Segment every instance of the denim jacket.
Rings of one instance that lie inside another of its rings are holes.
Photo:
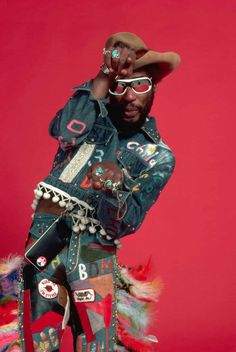
[[[113,240],[137,231],[151,206],[155,203],[159,195],[172,173],[175,165],[175,159],[171,150],[162,140],[157,130],[154,117],[148,116],[144,125],[137,134],[127,137],[123,137],[119,134],[109,118],[106,107],[107,99],[98,100],[94,98],[91,92],[92,81],[89,81],[76,88],[76,90],[63,109],[58,112],[50,124],[49,129],[50,135],[59,141],[59,147],[50,174],[44,181],[86,202],[95,208],[94,217],[98,219],[110,237],[110,241],[103,237],[98,232],[93,239],[103,244],[113,245]],[[95,162],[100,162],[104,160],[113,160],[123,170],[124,178],[124,187],[116,195],[106,192],[94,190],[86,175],[90,165]]]

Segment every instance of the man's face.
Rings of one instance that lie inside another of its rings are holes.
[[[139,94],[134,91],[131,86],[128,86],[126,92],[122,95],[114,95],[110,94],[110,104],[109,109],[111,113],[111,117],[112,121],[118,130],[121,130],[125,132],[131,132],[136,130],[140,128],[145,122],[147,116],[150,111],[153,102],[154,96],[154,85],[147,93]],[[150,77],[145,70],[140,70],[135,72],[130,76],[125,78],[129,79],[141,77]]]

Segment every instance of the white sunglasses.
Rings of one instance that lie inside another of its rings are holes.
[[[138,78],[122,79],[117,79],[114,84],[109,90],[109,93],[113,95],[121,95],[125,94],[129,86],[130,87],[131,87],[133,91],[137,94],[144,94],[150,91],[152,87],[152,79],[148,77],[136,77]]]

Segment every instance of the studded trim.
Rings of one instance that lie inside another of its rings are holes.
[[[88,161],[90,158],[95,148],[95,144],[89,144],[85,143],[80,146],[80,147],[70,162],[62,172],[59,178],[62,181],[66,183],[71,183],[76,176],[81,170]]]

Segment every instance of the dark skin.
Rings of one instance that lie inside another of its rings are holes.
[[[136,94],[130,86],[124,95],[120,96],[114,96],[110,95],[110,107],[109,105],[110,114],[113,123],[119,132],[125,134],[131,134],[136,132],[145,122],[146,117],[151,108],[154,96],[155,85],[152,90],[144,94],[140,95]],[[110,70],[110,75],[105,75],[101,70],[93,81],[92,92],[95,98],[100,99],[106,97],[110,88],[114,83],[116,75],[122,78],[135,78],[149,75],[144,69],[136,70],[134,72],[135,53],[125,46],[121,45],[116,47],[120,53],[120,58],[112,58],[110,53],[104,55],[104,62]],[[100,190],[107,192],[111,192],[112,191],[104,186],[104,181],[111,180],[113,183],[122,182],[123,175],[120,169],[116,163],[112,161],[107,160],[100,163],[96,163],[92,164],[88,171],[87,175],[91,180],[93,189]],[[96,171],[99,166],[105,171],[102,175],[96,175]],[[114,48],[108,48],[111,52]]]

